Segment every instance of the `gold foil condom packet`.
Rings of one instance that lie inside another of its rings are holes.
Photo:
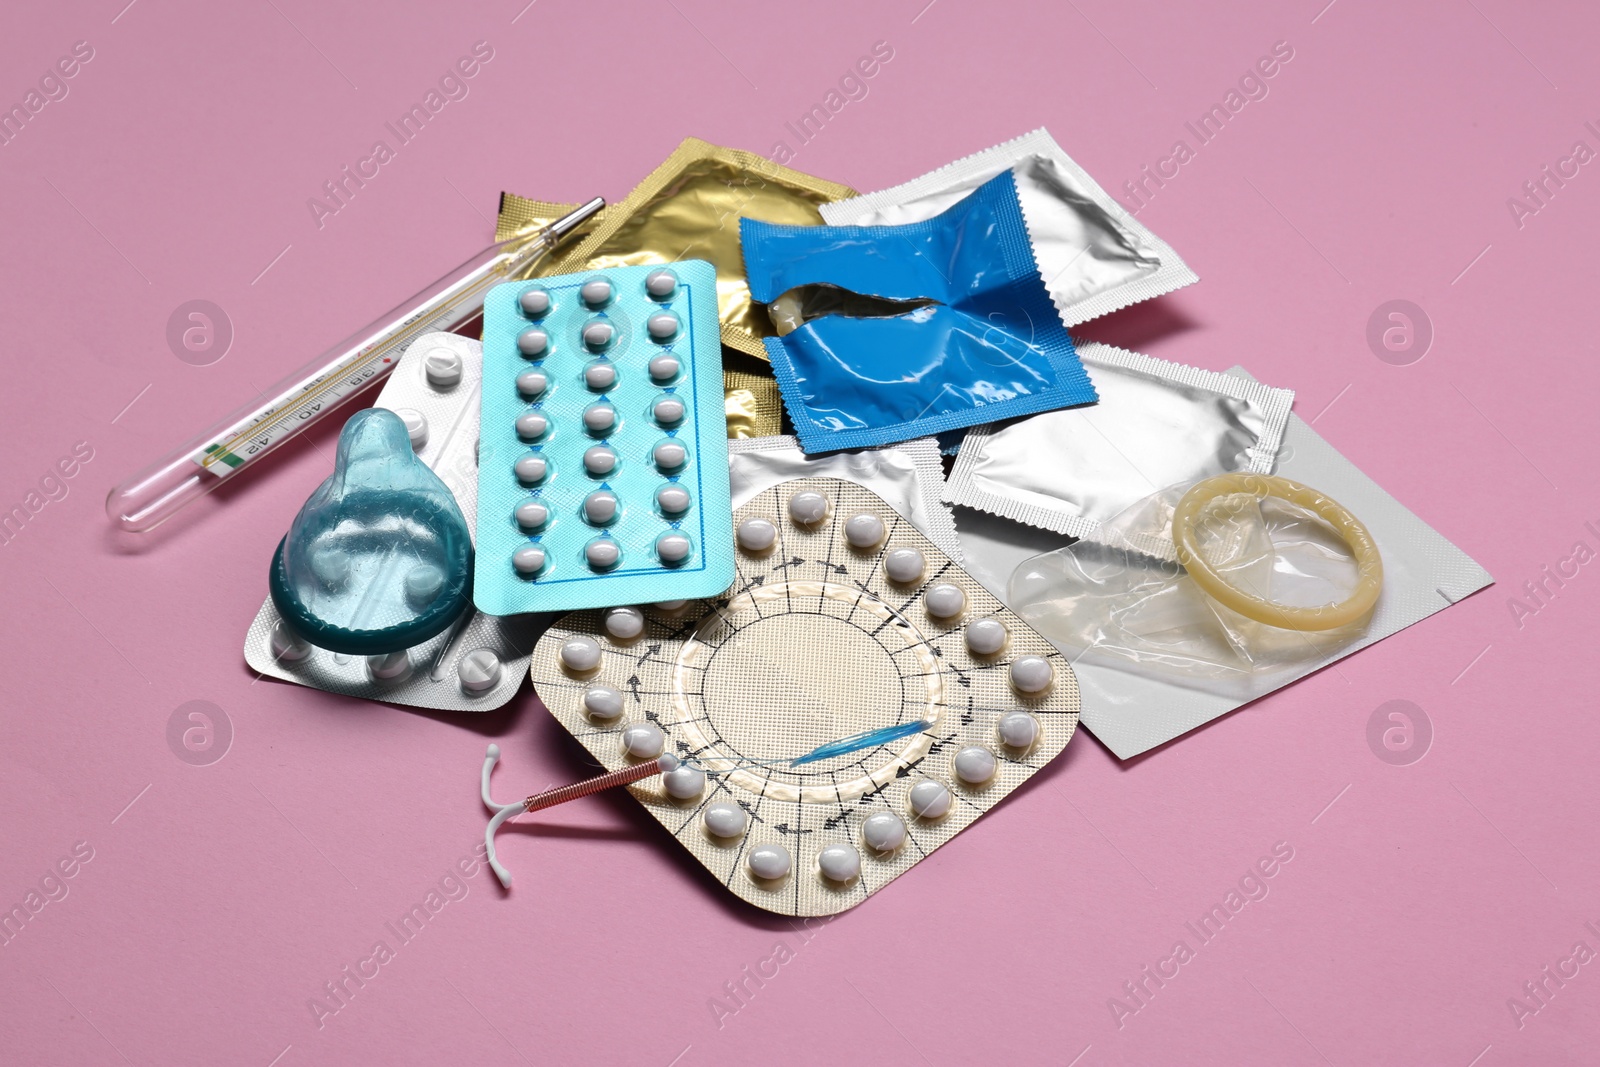
[[[688,138],[621,202],[607,206],[590,221],[587,237],[540,262],[528,276],[540,276],[616,266],[672,262],[687,258],[708,259],[717,268],[719,313],[724,344],[738,353],[725,352],[724,392],[730,438],[746,438],[781,434],[781,398],[767,365],[762,339],[775,333],[765,309],[752,303],[745,279],[738,224],[740,216],[796,225],[821,225],[820,205],[855,195],[854,189],[776,164],[756,154]],[[519,230],[546,223],[571,209],[565,204],[527,199],[506,192],[501,199],[496,235],[509,236]]]

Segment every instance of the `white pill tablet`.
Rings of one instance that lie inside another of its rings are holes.
[[[623,729],[621,736],[621,743],[624,751],[630,756],[637,758],[655,758],[661,756],[665,743],[665,735],[659,726],[652,722],[645,721],[632,723]]]
[[[614,521],[618,515],[619,503],[617,496],[609,490],[597,490],[586,497],[583,503],[583,514],[586,521],[594,525],[605,525]]]
[[[339,547],[324,546],[314,549],[310,554],[309,561],[312,572],[323,586],[330,590],[337,590],[348,581],[351,571],[351,561],[348,553]]]
[[[662,613],[674,616],[680,614],[688,607],[689,600],[670,600],[658,602],[652,606]]]
[[[692,502],[690,492],[683,486],[675,483],[671,483],[659,489],[656,494],[656,501],[662,512],[668,516],[679,516],[688,510]]]
[[[674,471],[684,466],[688,457],[687,449],[681,442],[674,439],[670,439],[658,443],[652,451],[652,458],[658,468],[664,471]]]
[[[937,819],[949,812],[953,802],[953,796],[948,787],[941,782],[930,779],[923,779],[913,786],[909,795],[909,802],[911,809],[917,816],[927,819]]]
[[[519,298],[519,306],[522,313],[529,318],[540,318],[549,312],[551,305],[551,299],[547,290],[535,287],[524,291]]]
[[[611,283],[607,279],[599,278],[585,283],[580,289],[580,296],[584,303],[591,308],[603,306],[612,299],[613,291]]]
[[[461,687],[467,694],[476,695],[493,690],[500,682],[503,676],[503,665],[498,655],[492,649],[480,648],[467,653],[458,664],[457,671]]]
[[[1016,689],[1024,693],[1035,693],[1043,691],[1051,685],[1054,673],[1051,665],[1043,656],[1022,656],[1012,663],[1010,669],[1011,682]]]
[[[608,322],[591,322],[583,327],[582,336],[584,346],[590,350],[596,352],[605,350],[613,341],[615,334],[615,328]]]
[[[924,601],[929,614],[937,618],[945,619],[957,616],[964,610],[966,603],[966,594],[959,586],[949,583],[938,583],[928,589],[924,595]]]
[[[599,434],[609,433],[616,426],[616,413],[614,407],[608,403],[600,402],[591,405],[584,410],[582,417],[586,429],[592,433]]]
[[[585,548],[585,559],[591,568],[597,570],[605,570],[615,566],[621,559],[621,549],[617,542],[608,538],[599,538],[590,542]]]
[[[599,665],[601,657],[601,647],[594,638],[584,635],[572,635],[563,642],[559,651],[559,657],[563,665],[572,671],[586,671],[594,669]]]
[[[652,379],[657,382],[669,381],[677,375],[682,367],[680,361],[674,354],[662,354],[651,359],[648,364],[648,371]]]
[[[525,441],[535,441],[545,436],[549,429],[549,420],[542,412],[530,411],[521,415],[516,419],[515,428],[518,437]]]
[[[837,882],[847,882],[857,877],[860,872],[861,861],[859,852],[850,844],[836,843],[823,847],[818,856],[818,863],[821,874],[827,879]]]
[[[587,448],[583,455],[583,464],[586,471],[591,475],[602,476],[610,474],[615,468],[618,460],[617,454],[610,446],[598,445]]]
[[[584,377],[586,386],[593,391],[605,391],[611,389],[617,382],[617,373],[615,365],[607,360],[591,364],[585,368]]]
[[[884,571],[891,580],[901,583],[915,582],[921,578],[925,570],[925,558],[920,550],[909,547],[898,547],[888,551],[884,558]]]
[[[651,272],[646,276],[645,283],[646,292],[652,298],[658,301],[670,300],[676,293],[678,283],[675,275],[670,270],[660,269]]]
[[[428,352],[424,359],[424,369],[426,378],[430,385],[442,390],[452,388],[461,381],[463,370],[463,362],[461,356],[450,348],[438,347]]]
[[[427,419],[419,411],[409,408],[401,408],[394,411],[405,426],[410,443],[414,451],[420,450],[427,442],[429,430]]]
[[[736,540],[739,546],[749,552],[762,552],[772,547],[775,542],[777,534],[776,527],[771,521],[763,518],[747,518],[739,523],[736,529]]]
[[[523,485],[535,485],[544,480],[548,472],[548,463],[542,455],[537,453],[530,453],[519,458],[514,465],[514,471],[517,478]]]
[[[871,513],[859,513],[849,517],[845,524],[845,538],[852,547],[863,549],[874,547],[882,541],[886,532],[885,524],[879,516]]]
[[[522,546],[513,552],[511,561],[514,570],[523,577],[531,577],[543,570],[546,562],[546,551],[542,546],[532,544]]]
[[[704,820],[707,831],[715,837],[727,839],[737,837],[743,833],[749,819],[744,809],[731,802],[719,802],[710,805],[705,809]]]
[[[685,800],[696,798],[703,794],[707,780],[705,771],[680,763],[679,765],[663,773],[663,786],[668,795],[674,799]]]
[[[805,525],[815,524],[826,518],[829,508],[828,499],[823,494],[813,491],[802,491],[791,496],[788,502],[788,511],[792,520],[798,524]]]
[[[430,563],[422,563],[414,566],[405,574],[404,585],[406,599],[414,607],[420,609],[432,603],[442,590],[446,579],[444,571],[437,565]]]
[[[541,398],[548,388],[548,376],[543,370],[527,370],[516,376],[516,387],[518,392],[523,398],[531,400]]]
[[[891,851],[899,847],[905,840],[907,832],[904,820],[894,812],[880,811],[868,817],[863,823],[862,836],[863,841],[868,847],[880,852]]]
[[[784,846],[776,844],[761,844],[750,850],[748,863],[752,876],[768,881],[783,878],[789,874],[792,864],[790,854]]]
[[[658,343],[664,343],[670,341],[677,336],[679,329],[679,321],[676,315],[670,312],[659,312],[649,316],[646,325],[647,331],[651,339]]]
[[[312,646],[292,630],[286,622],[280,619],[273,627],[270,638],[271,653],[275,661],[282,663],[292,663],[301,661],[310,654]]]
[[[583,699],[584,708],[589,715],[598,720],[607,721],[616,720],[624,711],[624,698],[622,693],[614,688],[606,686],[594,686],[586,690]]]
[[[965,630],[965,640],[969,651],[979,655],[991,655],[1000,651],[1005,646],[1008,636],[1008,631],[1003,623],[991,616],[970,621]]]
[[[516,522],[521,529],[531,532],[543,528],[549,519],[549,508],[539,500],[529,500],[521,504],[515,509],[514,516]]]
[[[531,327],[519,332],[517,339],[517,345],[520,355],[528,359],[537,359],[542,357],[547,353],[549,345],[549,339],[547,331],[540,327]]]
[[[407,677],[411,672],[411,664],[407,649],[394,652],[366,657],[369,672],[374,679],[386,681],[395,681]]]
[[[1026,749],[1032,746],[1038,738],[1040,731],[1039,721],[1031,714],[1021,711],[1013,711],[1002,715],[997,724],[997,733],[1001,743],[1009,748]]]
[[[630,640],[638,637],[644,631],[645,621],[643,614],[637,607],[627,606],[609,608],[603,615],[603,624],[606,631],[611,637],[620,640]]]
[[[652,409],[653,416],[657,423],[665,427],[671,427],[681,422],[685,414],[685,406],[681,400],[674,396],[668,396],[657,400]]]
[[[980,746],[965,746],[957,752],[953,761],[953,768],[958,779],[969,785],[981,785],[990,781],[997,771],[998,763],[994,754],[989,750]]]
[[[691,539],[684,533],[673,531],[661,535],[655,542],[655,550],[662,561],[668,564],[679,564],[690,556],[693,547]]]

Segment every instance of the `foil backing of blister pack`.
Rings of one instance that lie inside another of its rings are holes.
[[[943,500],[1072,537],[1092,537],[1096,528],[1136,501],[1169,486],[1229,472],[1271,473],[1294,397],[1293,391],[1154,358],[1096,342],[1081,342],[1076,349],[1101,398],[1095,405],[1051,411],[1007,423],[976,427],[964,438],[943,495]]]
[[[607,634],[600,611],[576,612],[557,621],[537,645],[530,668],[536,690],[551,713],[608,771],[632,764],[619,739],[629,723],[652,721],[666,734],[668,752],[695,759],[793,757],[827,742],[900,722],[927,719],[926,731],[879,747],[802,765],[712,769],[700,796],[674,800],[657,777],[628,787],[636,798],[727,889],[759,908],[789,916],[828,915],[851,908],[903,874],[1011,793],[1064,749],[1077,724],[1078,698],[1074,675],[1064,658],[883,500],[858,484],[834,478],[805,478],[762,489],[736,510],[735,520],[766,519],[780,531],[776,545],[760,554],[739,550],[739,578],[724,599],[695,602],[677,616],[646,606],[647,627],[639,637],[621,642]],[[993,752],[998,772],[983,786],[964,785],[952,769],[955,753],[969,745]],[[1010,685],[1009,666],[1023,656],[1045,657],[1055,672],[1044,691],[1025,696]],[[1006,646],[990,656],[973,654],[964,642],[965,623],[991,616],[1010,631]],[[864,820],[880,812],[893,812],[906,824],[902,846],[880,853],[863,840]],[[927,778],[943,783],[953,796],[947,815],[921,819],[909,808],[909,790]],[[883,553],[898,547],[915,547],[927,561],[920,582],[895,584],[884,574]],[[872,551],[852,548],[842,534],[846,518],[866,511],[882,517],[888,534]],[[1014,751],[998,741],[998,718],[1009,711],[1030,712],[1040,728],[1033,745]],[[842,883],[820,875],[818,854],[835,843],[859,850],[860,874]],[[793,859],[786,877],[757,879],[747,863],[752,847],[780,844]],[[933,583],[954,583],[966,597],[965,611],[953,618],[935,619],[921,598]],[[576,673],[562,664],[560,646],[575,634],[593,638],[603,649],[599,666]],[[808,528],[790,520],[786,503],[799,491],[818,491],[829,499],[828,518]],[[702,818],[708,804],[732,802],[746,813],[744,830],[735,838],[717,838]],[[625,711],[608,722],[585,712],[584,693],[594,685],[620,692]]]
[[[931,219],[1004,170],[1012,170],[1038,269],[1064,324],[1070,327],[1194,283],[1198,278],[1167,243],[1136,220],[1052,139],[1046,130],[1040,129],[953,162],[906,183],[866,195],[822,205],[821,216],[832,225],[906,224]]]
[[[832,477],[853,482],[872,491],[958,562],[963,560],[949,505],[940,500],[945,481],[937,440],[929,436],[877,448],[807,456],[792,436],[772,436],[729,442],[732,500],[735,509],[757,494],[783,482],[806,477]]]
[[[250,666],[264,676],[354,697],[441,710],[488,711],[507,703],[520,687],[532,647],[551,615],[497,617],[484,615],[469,607],[447,631],[407,651],[408,663],[390,678],[375,677],[366,657],[344,655],[285,639],[279,613],[268,597],[247,631],[244,652]],[[401,357],[374,403],[406,418],[421,417],[427,436],[414,450],[451,491],[465,515],[475,514],[477,491],[477,450],[482,369],[481,343],[455,334],[434,331],[416,338]],[[437,349],[445,349],[460,359],[460,379],[441,388],[430,382],[423,363]],[[469,655],[486,652],[493,658],[477,655],[468,666],[470,692],[460,672]],[[498,678],[490,668],[498,663]]]

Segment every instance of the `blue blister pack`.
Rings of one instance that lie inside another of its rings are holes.
[[[693,260],[662,266],[617,267],[496,286],[485,299],[474,603],[493,616],[718,596],[730,586],[735,575],[715,267]]]
[[[883,300],[928,302],[901,314],[857,317],[847,313],[825,314],[765,343],[788,412],[804,451],[811,453],[879,445],[1093,401],[1097,398],[1037,269],[1013,177],[1008,170],[935,217],[911,224],[863,226],[787,226],[741,218],[742,249],[752,297],[767,304],[800,287],[825,286]]]

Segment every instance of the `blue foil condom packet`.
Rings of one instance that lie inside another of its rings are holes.
[[[1011,172],[996,176],[935,217],[904,225],[786,227],[742,218],[740,235],[752,298],[767,304],[802,286],[828,287],[878,300],[918,302],[909,311],[866,317],[844,300],[839,313],[824,314],[765,342],[784,400],[802,447],[809,453],[874,446],[1096,400],[1096,395],[1036,266]]]

